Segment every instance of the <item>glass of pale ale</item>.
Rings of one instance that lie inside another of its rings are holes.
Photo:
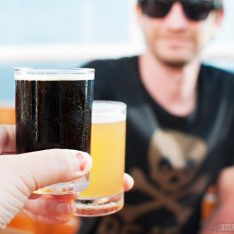
[[[81,192],[79,197],[76,201],[76,215],[81,216],[100,216],[115,213],[123,207],[124,201],[123,180],[125,161],[125,145],[126,123],[126,106],[123,102],[107,101],[94,101],[93,106],[92,118],[91,151],[93,162],[93,166],[90,173],[90,183],[89,187]]]
[[[18,154],[35,151],[56,148],[71,149],[85,151],[90,153],[91,118],[93,95],[94,71],[93,69],[78,68],[74,69],[42,68],[15,68],[16,92],[16,97],[15,101],[16,109],[16,150]],[[56,184],[36,191],[34,192],[38,194],[60,195],[76,193],[81,191],[89,185],[89,174],[77,180],[72,182]]]

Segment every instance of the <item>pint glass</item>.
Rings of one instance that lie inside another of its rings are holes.
[[[111,101],[94,101],[93,105],[92,122],[91,147],[91,153],[93,161],[93,166],[90,173],[90,184],[87,190],[82,191],[78,200],[76,200],[76,215],[83,216],[100,216],[110,214],[120,210],[123,206],[124,201],[123,182],[125,155],[125,143],[126,121],[126,106],[124,103]]]
[[[15,68],[16,92],[16,150],[18,154],[22,153],[42,150],[56,148],[71,149],[89,152],[90,147],[91,114],[93,94],[94,70],[81,68],[75,69],[61,69],[27,68]],[[60,195],[79,192],[88,186],[89,180],[89,174],[75,182],[63,183],[53,185],[34,192],[40,194]]]

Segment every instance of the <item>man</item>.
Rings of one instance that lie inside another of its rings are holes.
[[[122,211],[116,214],[98,219],[84,219],[83,224],[79,233],[108,234],[187,234],[198,233],[201,229],[200,225],[201,203],[203,196],[210,184],[217,182],[218,178],[221,198],[219,206],[210,224],[203,229],[205,233],[212,233],[218,220],[222,222],[233,221],[231,216],[226,219],[226,213],[233,201],[229,177],[233,175],[233,169],[227,169],[221,173],[224,168],[231,165],[234,154],[234,146],[232,142],[234,138],[234,76],[220,69],[202,65],[199,56],[202,49],[210,40],[220,26],[223,16],[223,6],[221,0],[139,0],[136,8],[140,26],[144,34],[147,48],[143,55],[115,60],[95,61],[84,66],[96,68],[95,99],[106,99],[122,101],[128,104],[126,167],[127,171],[134,177],[135,187],[125,198],[126,203]],[[229,201],[227,207],[224,201]]]

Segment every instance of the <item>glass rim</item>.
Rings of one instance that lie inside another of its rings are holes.
[[[65,73],[71,74],[90,73],[95,72],[95,69],[91,68],[68,68],[50,67],[15,67],[14,70],[16,72],[32,72],[32,74],[47,74],[47,71],[49,74],[58,73],[58,72],[61,73],[67,74]]]
[[[49,68],[43,67],[45,68],[35,67],[15,67],[14,70],[14,74],[15,80],[29,80],[34,81],[32,80],[39,81],[56,81],[65,80],[63,81],[70,80],[94,80],[94,77],[95,69],[89,68]]]
[[[127,106],[124,102],[108,100],[95,100],[93,101],[92,112],[92,123],[97,124],[105,124],[117,122],[126,121],[127,111]]]

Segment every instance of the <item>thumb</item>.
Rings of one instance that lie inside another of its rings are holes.
[[[29,195],[34,191],[40,188],[48,186],[57,183],[70,181],[74,179],[82,176],[88,173],[92,166],[92,160],[89,154],[79,151],[74,150],[56,149],[48,150],[34,152],[18,155],[14,157],[8,157],[8,160],[12,160],[12,164],[14,164],[14,171],[20,178],[26,186],[28,191]]]

